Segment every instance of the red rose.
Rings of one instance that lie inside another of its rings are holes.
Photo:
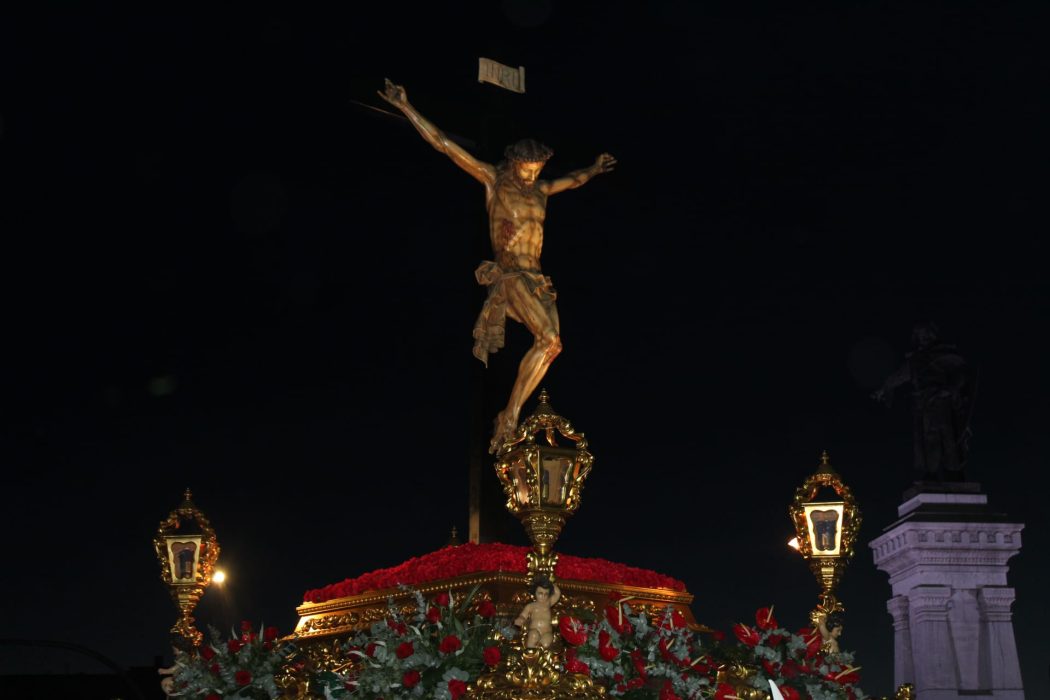
[[[365,651],[366,655],[370,657],[374,657],[375,649],[376,651],[377,645],[373,642],[371,642],[366,646]]]
[[[252,677],[250,672],[246,670],[240,670],[235,673],[235,682],[240,686],[246,686],[251,683]]]
[[[388,627],[393,630],[399,635],[405,635],[407,632],[407,626],[402,622],[397,621],[391,618],[387,618],[387,623]]]
[[[209,669],[211,673],[215,675],[219,675],[221,671],[221,668],[219,664],[216,663],[211,665]]]
[[[627,690],[637,689],[643,686],[645,682],[644,678],[636,677],[627,682],[626,686]]]
[[[222,700],[220,695],[213,693],[206,695],[205,700]]]
[[[789,659],[781,665],[780,675],[785,678],[790,679],[795,678],[799,673],[799,665],[793,660]]]
[[[501,661],[501,654],[499,648],[495,646],[485,647],[483,651],[483,660],[486,665],[494,667]]]
[[[451,694],[453,700],[457,700],[466,692],[467,686],[466,682],[458,679],[450,679],[448,682],[448,688]]]
[[[252,625],[250,621],[245,620],[240,623],[240,628],[243,633],[250,633],[252,630]]]
[[[566,615],[561,615],[559,622],[559,629],[561,634],[565,641],[574,646],[579,646],[587,641],[587,630],[584,624],[576,618]]]
[[[435,597],[434,602],[439,606],[443,607],[447,607],[450,602],[450,598],[448,592],[441,592]]]
[[[767,646],[774,647],[780,644],[784,640],[784,636],[774,633],[768,635],[763,643]]]
[[[777,621],[772,615],[773,607],[761,608],[756,611],[755,617],[757,627],[763,630],[769,630],[778,627]]]
[[[406,659],[414,654],[414,648],[412,642],[402,642],[397,648],[395,652],[397,657],[400,659]]]
[[[675,694],[670,680],[665,680],[663,685],[659,693],[659,700],[681,700],[681,698]]]
[[[778,685],[778,687],[784,700],[800,700],[800,694],[794,687],[786,685]]]
[[[230,654],[235,654],[245,645],[242,641],[238,639],[230,639],[227,644],[227,647]]]
[[[454,635],[448,635],[439,643],[439,651],[444,654],[449,654],[454,652],[461,648],[462,645],[460,639]]]
[[[720,630],[714,630],[710,633],[712,637],[715,642],[721,642],[724,640],[725,636],[724,632]]]
[[[204,660],[209,661],[215,656],[214,650],[209,646],[203,646],[200,651],[200,655]]]
[[[734,626],[734,632],[739,641],[745,645],[753,647],[757,645],[760,639],[759,634],[757,631],[741,623]]]
[[[420,682],[421,676],[420,672],[417,670],[411,670],[404,673],[402,680],[402,684],[405,688],[410,689],[416,686]]]
[[[496,608],[494,604],[491,600],[485,599],[478,605],[477,614],[484,618],[490,618],[496,615]]]
[[[269,641],[265,641],[263,644],[263,648],[268,651],[272,650],[273,648],[273,643]]]
[[[439,609],[434,607],[428,609],[426,615],[426,619],[431,623],[437,624],[440,621],[441,613]]]
[[[273,641],[277,639],[278,635],[278,628],[274,626],[270,626],[265,629],[264,634],[264,641]]]

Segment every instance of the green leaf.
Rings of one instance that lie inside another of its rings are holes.
[[[479,589],[482,583],[476,583],[473,587],[463,601],[459,608],[459,615],[464,614],[469,606],[473,598]]]

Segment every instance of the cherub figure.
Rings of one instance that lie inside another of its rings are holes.
[[[526,648],[540,647],[545,649],[550,647],[554,640],[551,609],[561,598],[560,588],[546,576],[541,574],[533,579],[532,585],[534,600],[526,605],[514,621],[514,625],[527,628],[525,643]]]
[[[835,654],[840,653],[840,649],[838,639],[842,634],[844,627],[844,623],[842,617],[837,614],[818,613],[814,618],[816,627],[822,638],[822,642],[821,649],[826,653]]]

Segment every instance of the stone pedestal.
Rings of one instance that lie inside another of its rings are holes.
[[[900,519],[885,529],[884,534],[870,542],[877,568],[889,574],[893,597],[886,604],[893,620],[895,649],[895,686],[913,682],[918,700],[950,700],[986,698],[1025,700],[1010,611],[1015,595],[1007,584],[1008,560],[1020,551],[1022,525],[988,509],[987,497],[975,483],[917,484],[906,492],[898,512]]]

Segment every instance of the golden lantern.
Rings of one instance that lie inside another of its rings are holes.
[[[861,522],[861,514],[850,489],[832,467],[826,450],[816,472],[808,477],[796,491],[789,510],[797,535],[797,549],[806,560],[821,586],[820,602],[814,613],[826,615],[845,610],[833,594],[849,560],[854,555],[854,546]],[[815,501],[821,488],[833,490],[838,499],[829,501]]]
[[[542,572],[552,579],[557,556],[552,550],[568,516],[574,514],[579,506],[583,483],[592,468],[593,457],[587,449],[587,442],[583,434],[575,431],[568,420],[556,414],[551,408],[546,390],[541,390],[536,409],[498,449],[496,470],[507,497],[506,508],[520,519],[533,546],[533,551],[528,554],[528,569],[531,576]],[[559,437],[567,442],[559,444]]]
[[[208,520],[192,502],[191,490],[186,489],[183,502],[161,522],[153,542],[161,570],[161,579],[169,588],[172,596],[181,613],[180,619],[171,629],[172,634],[181,638],[193,646],[199,645],[203,636],[195,626],[192,612],[203,593],[211,581],[219,551],[217,540]]]
[[[496,471],[507,497],[506,508],[521,520],[534,549],[527,554],[528,575],[533,582],[540,573],[553,582],[557,556],[552,549],[566,521],[579,507],[583,483],[592,468],[593,459],[583,434],[576,432],[568,421],[551,410],[548,393],[541,389],[537,408],[500,447],[497,453]],[[566,672],[559,643],[528,648],[523,637],[514,641],[495,669],[481,675],[467,690],[467,698],[475,700],[607,700],[606,690],[586,675]]]

